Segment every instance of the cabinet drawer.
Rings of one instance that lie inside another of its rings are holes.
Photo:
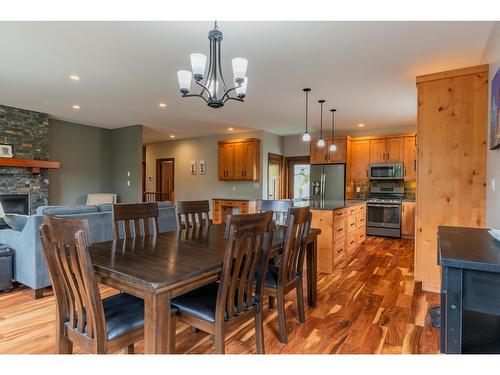
[[[347,208],[347,215],[349,216],[356,215],[358,212],[358,206],[355,206]]]
[[[357,216],[357,227],[360,228],[364,228],[366,225],[366,216],[364,212],[359,212]]]
[[[333,235],[334,239],[335,239],[339,237],[344,237],[346,230],[346,221],[345,219],[341,219],[334,222],[334,231]]]
[[[358,229],[356,233],[356,238],[357,244],[360,244],[364,242],[366,238],[366,231],[363,227],[363,229]]]
[[[347,232],[349,232],[354,231],[357,227],[357,219],[356,215],[352,216],[348,216],[347,221]]]
[[[366,212],[366,205],[364,204],[360,205],[358,207],[358,214],[365,214]]]
[[[346,243],[347,242],[343,239],[339,239],[341,240],[335,240],[334,242],[335,256],[335,260],[345,255]]]
[[[339,210],[335,210],[333,214],[334,216],[334,220],[339,219],[345,218],[346,216],[346,209],[337,209]]]
[[[346,238],[346,246],[348,251],[351,251],[356,245],[356,231],[349,233],[348,234]]]

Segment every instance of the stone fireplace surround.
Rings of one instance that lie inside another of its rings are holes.
[[[14,158],[28,159],[49,160],[49,118],[48,114],[0,105],[0,144],[9,144],[13,146],[13,150]],[[42,169],[40,174],[33,175],[25,167],[0,167],[0,195],[28,195],[29,206],[27,214],[34,212],[37,207],[48,204],[48,188],[49,182],[47,169]]]

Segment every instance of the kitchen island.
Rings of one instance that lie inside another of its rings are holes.
[[[310,206],[312,214],[312,227],[321,229],[321,233],[318,237],[318,253],[317,257],[318,261],[318,271],[325,273],[332,273],[336,264],[348,255],[352,254],[360,244],[364,242],[366,238],[366,202],[361,200],[347,200],[345,201],[336,201],[310,202]]]

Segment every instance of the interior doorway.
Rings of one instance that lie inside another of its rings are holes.
[[[298,156],[296,157],[289,157],[285,158],[285,198],[292,199],[297,201],[304,200],[309,200],[310,165],[310,156]]]
[[[163,159],[156,159],[156,192],[159,193],[160,200],[169,200],[174,203],[174,170],[175,158],[165,158]]]
[[[278,154],[268,153],[268,168],[267,199],[273,200],[277,200],[282,199],[283,195],[283,156]]]

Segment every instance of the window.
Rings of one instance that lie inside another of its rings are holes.
[[[310,171],[310,165],[306,164],[295,164],[294,167],[293,197],[294,200],[309,200],[309,193]]]

